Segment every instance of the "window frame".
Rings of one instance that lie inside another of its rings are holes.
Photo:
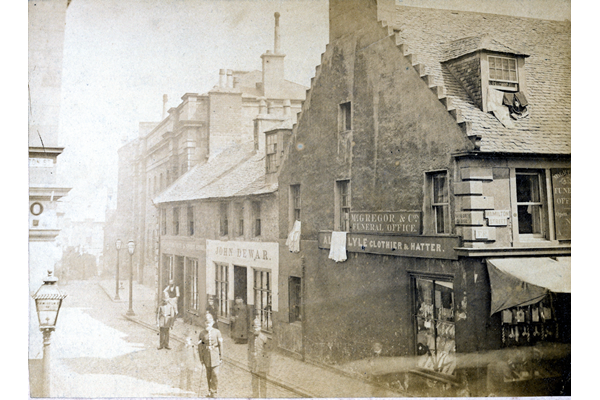
[[[229,212],[229,202],[219,202],[219,236],[229,236],[229,220],[228,216]]]
[[[234,207],[236,214],[236,235],[239,236],[243,236],[244,234],[244,204],[242,203],[235,203],[235,207]]]
[[[425,172],[424,211],[425,222],[424,226],[427,234],[436,235],[450,235],[452,231],[451,207],[450,176],[448,170],[435,170]],[[445,179],[445,185],[444,185],[446,201],[442,202],[437,201],[435,179],[443,175]],[[443,232],[439,232],[439,212],[441,209],[443,216]]]
[[[225,263],[215,262],[215,298],[218,303],[217,306],[217,316],[221,318],[229,318],[230,313],[229,304],[229,264]]]
[[[252,233],[253,237],[260,237],[262,234],[261,207],[261,201],[252,201]]]
[[[517,91],[519,88],[519,72],[518,61],[516,57],[509,57],[491,54],[487,56],[488,70],[488,81],[491,86],[495,86],[510,90]],[[504,72],[503,65],[499,69],[495,67],[496,63],[496,60],[508,60],[509,64],[507,70],[509,75],[512,71],[513,72],[510,68],[510,63],[514,61],[514,69],[515,79],[497,79],[492,78],[492,74],[491,59],[494,59],[494,72],[499,71]]]
[[[167,212],[166,208],[162,208],[160,209],[160,213],[161,223],[160,221],[161,229],[161,235],[163,236],[167,234],[167,220],[166,216]]]
[[[339,117],[338,118],[338,132],[347,132],[352,131],[353,127],[353,123],[352,102],[348,101],[339,104],[338,113]]]
[[[194,206],[192,205],[188,205],[187,210],[187,218],[188,224],[187,228],[188,232],[188,236],[194,236],[195,230],[195,225]]]
[[[293,276],[288,276],[288,297],[289,323],[302,322],[302,279],[301,277]]]
[[[517,244],[534,242],[551,241],[555,240],[555,231],[553,215],[554,211],[550,199],[553,199],[551,191],[552,190],[550,169],[546,168],[528,168],[514,167],[510,169],[510,176],[511,188],[510,186],[513,235],[513,242]],[[538,175],[538,189],[540,198],[540,202],[531,202],[531,205],[540,206],[540,221],[541,233],[520,233],[519,224],[519,206],[525,206],[530,202],[519,202],[517,197],[518,189],[518,175],[528,175],[533,174]]]
[[[172,212],[172,219],[173,217],[172,223],[173,235],[176,236],[180,234],[180,208],[178,207],[173,207]]]
[[[253,268],[253,284],[254,306],[254,317],[259,319],[261,321],[262,331],[269,332],[273,332],[273,282],[272,284],[273,275],[271,270],[259,268]],[[260,286],[257,285],[257,276],[261,276],[260,282]],[[261,278],[266,275],[266,279]]]
[[[192,311],[197,312],[199,308],[199,289],[198,285],[199,277],[199,262],[197,258],[187,258],[190,280],[189,309]]]
[[[290,213],[292,225],[296,221],[301,221],[301,184],[294,184],[290,186]]]
[[[334,211],[335,222],[334,226],[336,231],[342,231],[349,232],[350,230],[351,195],[351,179],[335,180],[335,213]],[[343,203],[345,199],[347,203]]]
[[[266,173],[273,173],[277,171],[279,165],[278,154],[278,133],[270,133],[265,135],[265,139],[266,169]]]

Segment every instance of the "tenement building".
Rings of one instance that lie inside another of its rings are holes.
[[[307,95],[279,171],[279,310],[274,321],[278,346],[307,360],[340,365],[378,355],[378,361],[401,360],[380,365],[389,382],[420,395],[533,395],[570,393],[570,141],[570,23],[477,13],[436,10],[396,6],[394,1],[356,0],[330,0],[330,40]]]
[[[140,122],[139,137],[119,149],[119,178],[116,222],[119,226],[115,234],[125,242],[131,239],[135,240],[134,266],[138,281],[153,285],[158,272],[159,232],[159,209],[153,199],[196,166],[200,166],[232,146],[259,141],[255,120],[258,115],[270,113],[270,118],[276,115],[283,116],[286,111],[295,118],[305,97],[306,87],[284,79],[284,55],[281,50],[279,19],[280,15],[275,13],[274,48],[261,55],[263,69],[254,71],[220,70],[218,83],[206,94],[186,93],[178,106],[167,109],[167,97],[163,95],[163,118],[161,122]],[[113,259],[117,251],[112,242],[109,247]],[[186,214],[182,213],[179,217],[184,218]]]

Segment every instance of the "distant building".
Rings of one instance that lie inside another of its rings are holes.
[[[279,346],[313,361],[336,365],[371,357],[376,343],[381,357],[399,356],[415,362],[408,368],[389,369],[386,374],[415,396],[564,395],[570,390],[570,273],[571,269],[570,202],[570,23],[467,12],[460,12],[395,6],[395,1],[330,0],[330,39],[295,128],[279,176],[279,311],[274,322]],[[296,220],[301,222],[300,252],[290,252],[285,242]],[[474,356],[503,349],[508,350],[484,361]]]
[[[68,5],[68,0],[49,0],[40,2],[28,1],[29,42],[28,46],[29,134],[29,291],[34,293],[43,282],[48,270],[54,270],[54,264],[61,258],[55,240],[59,232],[56,210],[58,201],[71,190],[61,186],[57,177],[57,159],[64,149],[59,146],[58,133],[60,110],[62,66],[66,13]]]

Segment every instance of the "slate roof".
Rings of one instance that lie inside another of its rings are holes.
[[[210,158],[207,162],[201,165],[197,165],[177,180],[168,188],[154,199],[155,204],[174,202],[231,197],[271,193],[277,191],[277,183],[269,184],[265,183],[265,155],[255,153],[253,143],[249,142],[239,145],[235,145]]]
[[[470,12],[428,9],[402,6],[397,6],[394,21],[387,21],[397,34],[397,42],[408,45],[408,52],[416,56],[419,63],[424,65],[427,74],[432,76],[434,85],[445,86],[447,96],[455,107],[461,111],[464,119],[472,122],[472,132],[482,136],[480,151],[486,152],[532,153],[553,154],[570,154],[571,107],[570,68],[571,58],[569,21],[554,21]],[[479,48],[488,48],[492,50],[512,49],[520,54],[529,55],[525,60],[527,87],[526,95],[529,102],[529,117],[515,122],[513,129],[504,127],[492,114],[483,112],[471,99],[467,93],[442,62],[449,58]]]
[[[262,71],[255,70],[253,71],[234,71],[234,76],[238,77],[241,90],[244,97],[259,97],[263,96],[262,90],[255,85],[258,83],[262,83]],[[282,86],[282,98],[293,100],[304,100],[306,95],[306,91],[308,88],[300,84],[288,80],[284,80]]]

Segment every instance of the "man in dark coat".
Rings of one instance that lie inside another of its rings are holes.
[[[246,343],[248,339],[248,324],[247,309],[245,304],[242,298],[238,297],[235,301],[235,303],[231,310],[231,337],[234,339],[235,343]]]
[[[252,380],[252,397],[257,398],[266,398],[266,376],[268,373],[270,366],[270,362],[271,340],[263,333],[260,319],[256,318],[253,323],[253,333],[249,340],[248,352],[250,369]]]
[[[221,333],[218,329],[213,328],[214,320],[210,313],[206,313],[205,322],[205,329],[199,334],[198,348],[199,356],[201,363],[205,366],[209,391],[208,397],[217,397],[219,366],[221,365],[223,357],[223,339]]]
[[[174,280],[170,280],[168,285],[163,291],[163,293],[167,295],[169,299],[169,301],[173,306],[175,311],[176,317],[178,314],[178,300],[180,296],[179,287],[175,285]]]
[[[175,311],[172,305],[169,300],[168,295],[164,294],[162,301],[157,310],[157,325],[159,328],[159,333],[160,337],[158,350],[165,348],[165,349],[170,350],[169,343],[170,333],[170,329],[172,329],[175,316]]]

